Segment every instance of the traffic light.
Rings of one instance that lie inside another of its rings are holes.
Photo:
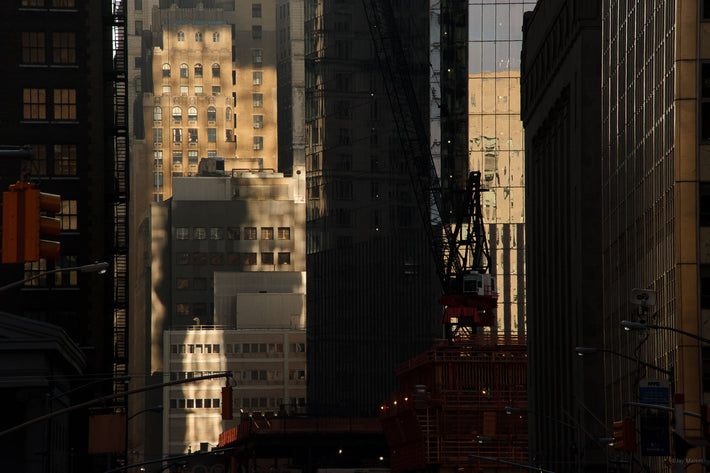
[[[61,231],[61,219],[45,216],[41,212],[51,212],[55,213],[61,211],[61,199],[59,195],[42,193],[31,183],[19,182],[10,186],[9,191],[3,192],[2,243],[2,263],[15,263],[37,261],[41,258],[51,260],[60,259],[60,242],[41,239],[45,235],[57,236]]]
[[[222,406],[222,420],[230,420],[233,418],[232,409],[232,386],[227,386],[222,388],[222,400],[221,398]]]
[[[615,449],[627,452],[634,452],[636,449],[636,423],[631,417],[626,416],[620,421],[613,421],[613,428],[614,430],[613,435],[614,441],[613,445]]]

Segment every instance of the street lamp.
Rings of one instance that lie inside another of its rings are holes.
[[[584,354],[588,354],[600,352],[612,354],[620,357],[640,364],[646,367],[651,368],[662,373],[663,373],[672,378],[673,374],[672,371],[664,369],[655,365],[651,364],[630,356],[611,350],[602,348],[586,347],[576,347],[575,350],[579,356],[583,356]]]
[[[41,277],[56,273],[62,272],[77,271],[87,273],[97,273],[102,274],[106,273],[109,267],[109,263],[105,262],[100,262],[79,266],[63,268],[59,268],[39,273],[28,278],[5,285],[0,287],[0,292],[5,291],[14,287],[20,286],[25,283]]]
[[[163,405],[157,405],[144,409],[140,410],[128,417],[127,417],[126,421],[127,421],[135,417],[140,414],[145,412],[149,412],[162,413],[164,409]]]
[[[625,331],[649,329],[658,329],[667,330],[687,336],[695,339],[704,343],[710,344],[710,339],[704,338],[695,334],[671,327],[632,321],[622,320],[621,324],[624,328]]]

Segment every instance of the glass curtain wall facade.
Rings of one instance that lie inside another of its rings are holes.
[[[476,0],[468,2],[469,31],[468,52],[469,75],[468,132],[469,169],[481,171],[482,187],[488,191],[482,194],[483,217],[488,226],[489,248],[492,260],[492,272],[496,275],[499,294],[496,329],[500,331],[525,332],[525,238],[524,163],[525,158],[523,126],[520,117],[520,66],[523,14],[535,7],[535,0],[515,1],[494,1]]]

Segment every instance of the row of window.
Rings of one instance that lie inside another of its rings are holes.
[[[253,151],[260,151],[264,149],[264,136],[253,136]],[[157,128],[153,130],[154,134],[154,146],[158,147],[162,146],[163,140],[162,128]],[[237,147],[237,137],[231,129],[225,129],[225,142],[234,142],[235,151]],[[173,146],[180,146],[183,141],[181,132],[172,134],[174,139]],[[208,129],[208,142],[216,142],[216,129]],[[175,155],[176,151],[183,152],[180,150],[173,150],[174,164],[182,164],[182,154]],[[187,137],[191,140],[187,143],[198,143],[198,138],[197,131]],[[154,153],[154,157],[162,162],[162,152],[157,153],[157,149]],[[208,150],[208,157],[216,157],[216,150]],[[198,156],[195,154],[195,158]],[[213,132],[209,130],[214,130]]]
[[[163,85],[161,90],[163,95],[169,95],[173,92],[171,86],[167,85]],[[181,96],[189,96],[189,86],[180,86],[179,92]],[[194,86],[194,95],[197,96],[203,95],[204,91],[203,86]],[[215,96],[221,93],[221,86],[211,86],[211,95]]]
[[[233,375],[236,381],[240,381],[244,383],[264,381],[283,381],[283,372],[280,370],[244,370],[240,372],[234,372]],[[306,371],[302,369],[293,369],[289,371],[289,381],[306,381]]]
[[[77,120],[77,100],[76,89],[51,89],[49,94],[48,89],[40,88],[27,88],[23,90],[23,120],[37,120],[44,121],[48,120],[63,121],[73,121]]]
[[[189,67],[186,63],[182,63],[179,68],[181,78],[189,78]],[[221,74],[221,69],[219,63],[215,63],[211,66],[212,76],[214,78],[219,78]],[[164,63],[162,66],[162,77],[167,78],[171,77],[171,67],[169,63]],[[194,69],[194,77],[199,78],[203,78],[203,68],[202,64],[195,64]]]
[[[176,106],[172,108],[172,119],[178,121],[183,119],[183,112],[181,106]],[[198,119],[198,111],[197,107],[192,106],[188,108],[187,115],[187,119],[192,121]],[[213,105],[207,108],[207,121],[216,121],[217,114],[216,109]],[[156,106],[153,111],[153,121],[162,121],[163,118],[162,107]],[[225,119],[228,123],[232,121],[232,108],[227,107],[225,111]]]
[[[23,32],[21,36],[22,50],[22,64],[48,64],[50,57],[52,65],[75,65],[77,62],[76,47],[76,37],[74,32],[54,32],[50,33],[40,32]]]
[[[32,146],[33,156],[31,172],[31,176],[45,176],[49,175],[60,176],[77,176],[77,144],[57,144],[53,145],[33,144]]]
[[[236,407],[242,407],[247,409],[266,408],[278,409],[283,406],[283,402],[282,398],[274,398],[259,397],[255,398],[235,398],[233,402]],[[176,398],[170,400],[170,409],[177,409],[215,408],[220,408],[220,399],[216,398],[208,399],[192,399]],[[305,398],[291,398],[291,407],[305,407]]]
[[[179,372],[171,371],[170,374],[170,380],[172,381],[186,379],[193,379],[191,378],[206,376],[220,373],[224,372],[212,371],[201,371],[183,372]]]
[[[170,399],[170,408],[173,409],[180,408],[178,409],[209,408],[215,409],[220,408],[220,398],[204,399],[186,399],[182,398],[180,399]]]
[[[24,287],[74,287],[78,285],[78,271],[58,271],[52,274],[47,274],[48,271],[63,268],[69,268],[78,266],[78,260],[76,255],[62,255],[60,261],[53,261],[50,265],[44,258],[38,261],[28,262],[24,263],[24,273],[26,281],[24,283]],[[42,276],[29,280],[29,279],[42,273]]]
[[[240,240],[242,236],[244,240],[257,240],[257,227],[245,227],[242,234],[240,227],[229,227],[225,228],[219,227],[176,227],[176,240],[187,240],[191,239],[200,240],[220,240],[224,239],[235,240]],[[290,227],[277,227],[277,236],[278,240],[291,240],[291,231]],[[261,227],[261,240],[274,240],[274,227]]]
[[[202,354],[204,353],[209,354],[213,353],[218,354],[220,353],[220,344],[171,344],[171,353],[179,353]]]
[[[178,253],[176,256],[176,264],[181,265],[204,265],[208,264],[213,265],[257,265],[257,252],[235,252],[223,253],[207,253],[197,252],[195,253]],[[260,255],[262,265],[275,265],[274,252],[262,252]],[[279,252],[276,261],[276,265],[291,265],[290,252]]]

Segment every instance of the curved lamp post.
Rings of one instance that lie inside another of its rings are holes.
[[[621,324],[626,331],[638,330],[651,329],[655,329],[666,330],[681,334],[695,339],[704,343],[710,344],[710,339],[704,338],[698,335],[672,327],[644,323],[625,320],[621,320]]]
[[[5,285],[0,287],[0,292],[22,285],[25,283],[41,277],[61,272],[76,271],[87,273],[97,273],[102,274],[106,273],[109,267],[109,263],[105,262],[98,262],[100,263],[95,263],[79,266],[63,268],[59,268],[39,273],[28,278]]]
[[[575,350],[579,356],[583,356],[585,354],[590,354],[600,352],[612,354],[631,361],[641,364],[641,365],[655,370],[665,374],[670,377],[673,377],[673,372],[630,356],[611,350],[602,348],[584,347],[576,347]]]

